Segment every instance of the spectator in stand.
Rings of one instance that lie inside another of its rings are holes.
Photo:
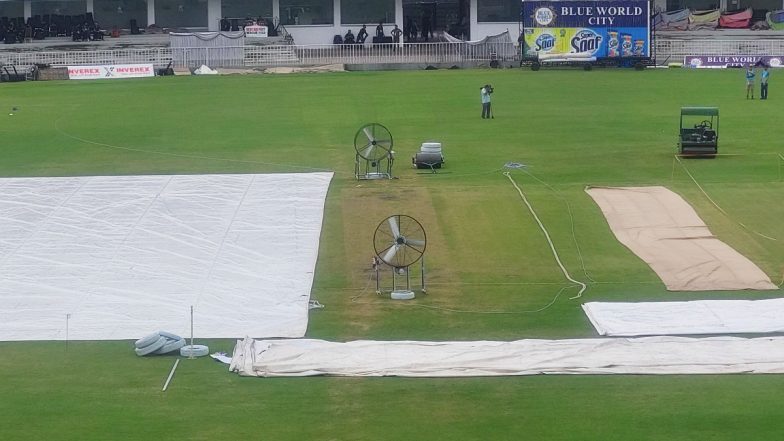
[[[411,36],[410,41],[412,42],[416,42],[418,37],[418,28],[416,22],[412,20],[411,23]]]
[[[431,23],[429,15],[424,15],[422,19],[422,37],[425,42],[429,41],[429,39],[432,35],[431,27]]]
[[[355,38],[351,30],[349,29],[348,28],[347,32],[344,37],[344,44],[354,44],[355,42]]]
[[[393,40],[393,42],[397,44],[400,43],[400,39],[403,32],[398,26],[399,25],[395,24],[393,29],[392,29],[391,33]]]
[[[361,29],[358,33],[356,38],[357,44],[364,44],[365,41],[368,35],[365,24],[363,24]]]
[[[376,28],[376,37],[380,39],[382,39],[384,36],[384,32],[383,21],[380,21]]]

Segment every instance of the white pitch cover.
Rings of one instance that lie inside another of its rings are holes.
[[[657,336],[657,337],[544,340],[436,342],[429,341],[354,341],[343,343],[309,339],[287,340],[255,340],[247,338],[237,341],[229,369],[243,376],[274,377],[289,377],[322,375],[347,376],[459,377],[552,374],[711,374],[744,373],[784,373],[784,337],[753,338],[723,337],[696,338]]]
[[[616,336],[728,334],[751,333],[775,333],[784,332],[784,299],[768,299],[764,300],[705,300],[674,302],[616,302],[591,302],[581,305],[599,335]]]
[[[197,338],[278,337],[303,337],[308,322],[308,305],[318,250],[325,200],[332,173],[281,174],[118,176],[0,179],[0,341],[39,340],[100,340],[135,339],[161,329],[181,335],[190,335],[190,306],[194,306],[194,333]]]

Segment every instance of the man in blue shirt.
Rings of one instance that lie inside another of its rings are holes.
[[[747,67],[745,74],[746,82],[746,99],[749,99],[749,95],[753,101],[754,97],[754,83],[755,73],[752,65],[750,63]]]
[[[769,75],[768,66],[765,66],[763,71],[761,73],[761,90],[760,99],[762,100],[766,100],[768,95],[768,79]]]

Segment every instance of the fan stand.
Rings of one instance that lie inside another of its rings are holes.
[[[386,127],[378,123],[370,123],[361,127],[356,133],[354,137],[355,163],[355,177],[358,179],[392,179],[392,166],[394,161],[393,140],[392,135]]]
[[[389,265],[392,273],[392,289],[390,294],[392,299],[399,300],[409,300],[415,298],[415,294],[411,287],[410,266],[397,268]],[[421,292],[426,293],[424,256],[420,260],[420,270]],[[376,294],[382,294],[381,286],[381,276],[380,265],[375,265],[376,279]],[[397,280],[401,275],[405,275],[405,289],[398,289],[397,284]]]
[[[358,153],[355,156],[355,175],[357,180],[384,179],[392,179],[392,166],[394,162],[394,156],[392,152],[384,158],[379,160],[370,160],[363,157]]]

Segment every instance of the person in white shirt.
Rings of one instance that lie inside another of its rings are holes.
[[[493,92],[492,86],[488,84],[484,86],[480,89],[480,94],[482,105],[482,118],[485,119],[493,118],[491,107],[491,95]]]

